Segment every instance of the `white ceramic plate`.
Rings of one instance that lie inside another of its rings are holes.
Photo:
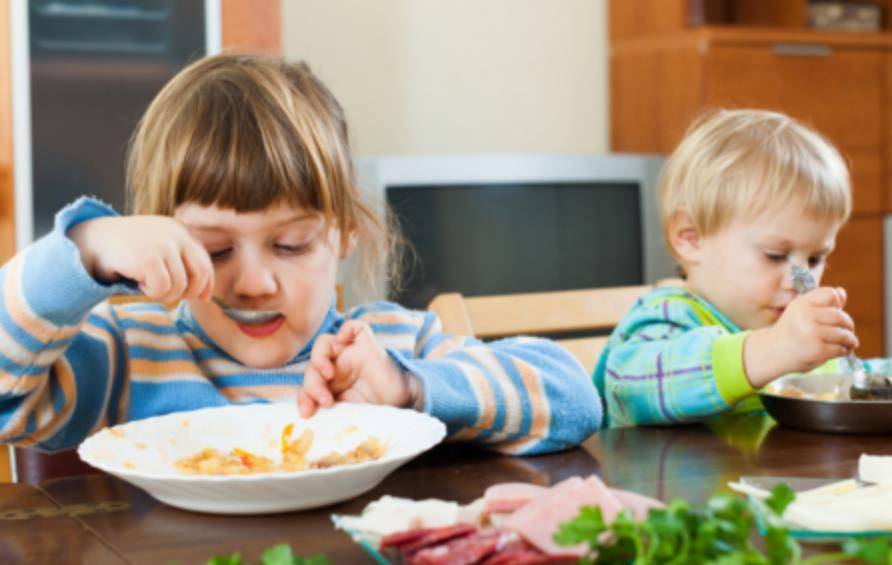
[[[446,434],[445,425],[437,419],[413,410],[365,404],[338,404],[330,409],[324,409],[308,420],[302,420],[295,405],[290,403],[238,405],[169,414],[132,422],[99,431],[81,444],[78,450],[79,457],[87,463],[142,488],[158,500],[175,507],[203,512],[230,514],[252,514],[282,512],[322,506],[354,497],[373,488],[397,467],[440,442]],[[293,439],[307,426],[314,431],[314,440],[308,457],[312,460],[334,451],[344,452],[373,436],[387,443],[389,449],[380,460],[322,469],[247,475],[188,475],[176,471],[174,462],[209,447],[227,452],[236,447],[280,461],[281,431],[290,423],[294,424]]]

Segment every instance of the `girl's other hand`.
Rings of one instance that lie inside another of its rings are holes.
[[[330,407],[336,401],[393,405],[401,407],[417,405],[421,396],[420,383],[416,377],[403,371],[377,341],[370,326],[363,322],[352,320],[344,323],[336,335],[324,334],[318,337],[312,348],[309,365],[304,375],[304,382],[298,396],[298,405],[302,417],[310,418],[319,407]]]
[[[203,245],[193,238],[186,228],[177,220],[164,216],[128,216],[124,217],[106,217],[85,221],[68,231],[68,235],[78,248],[85,268],[99,282],[108,284],[127,279],[134,280],[144,295],[155,301],[166,303],[192,298],[209,300],[213,291],[214,269],[209,255]]]
[[[796,298],[788,305],[776,323],[769,327],[754,331],[748,336],[744,345],[744,364],[747,375],[754,387],[758,388],[785,374],[795,372],[809,372],[831,359],[846,355],[858,347],[859,343],[854,331],[854,321],[843,309],[846,299],[845,291],[841,288],[821,287]]]

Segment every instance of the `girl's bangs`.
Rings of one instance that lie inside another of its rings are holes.
[[[294,207],[321,210],[320,186],[307,164],[306,148],[298,143],[285,116],[275,116],[245,107],[239,108],[228,99],[225,107],[211,107],[195,114],[204,117],[203,121],[196,123],[184,155],[182,167],[176,180],[175,197],[176,205],[188,202],[217,206],[243,212],[259,211],[284,200]],[[248,100],[241,100],[242,104],[249,105]]]

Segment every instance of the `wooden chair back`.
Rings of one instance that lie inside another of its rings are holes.
[[[446,333],[472,336],[482,339],[491,339],[523,334],[552,336],[576,357],[587,371],[592,372],[608,339],[608,335],[588,336],[584,334],[603,333],[613,329],[626,314],[638,298],[651,290],[651,285],[631,286],[548,292],[466,297],[458,293],[446,293],[436,296],[428,308],[440,317]],[[582,337],[561,337],[573,333]]]

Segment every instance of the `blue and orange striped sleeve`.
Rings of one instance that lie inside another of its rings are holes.
[[[124,285],[102,286],[84,270],[76,247],[65,235],[69,228],[86,219],[115,213],[96,201],[82,200],[68,207],[57,215],[54,231],[22,250],[0,269],[0,281],[3,291],[0,307],[0,442],[35,446],[49,451],[76,444],[92,430],[106,423],[109,405],[115,402],[112,394],[121,372],[115,361],[120,339],[112,313],[107,303],[100,304],[113,293],[133,293]]]
[[[602,416],[600,400],[591,380],[577,360],[563,348],[549,340],[529,337],[518,337],[486,343],[476,339],[443,334],[440,320],[434,313],[409,311],[395,304],[378,303],[358,309],[347,315],[369,322],[378,339],[401,366],[419,378],[424,388],[424,410],[446,423],[452,440],[471,441],[501,452],[516,454],[535,454],[565,449],[578,445],[599,428]]]

